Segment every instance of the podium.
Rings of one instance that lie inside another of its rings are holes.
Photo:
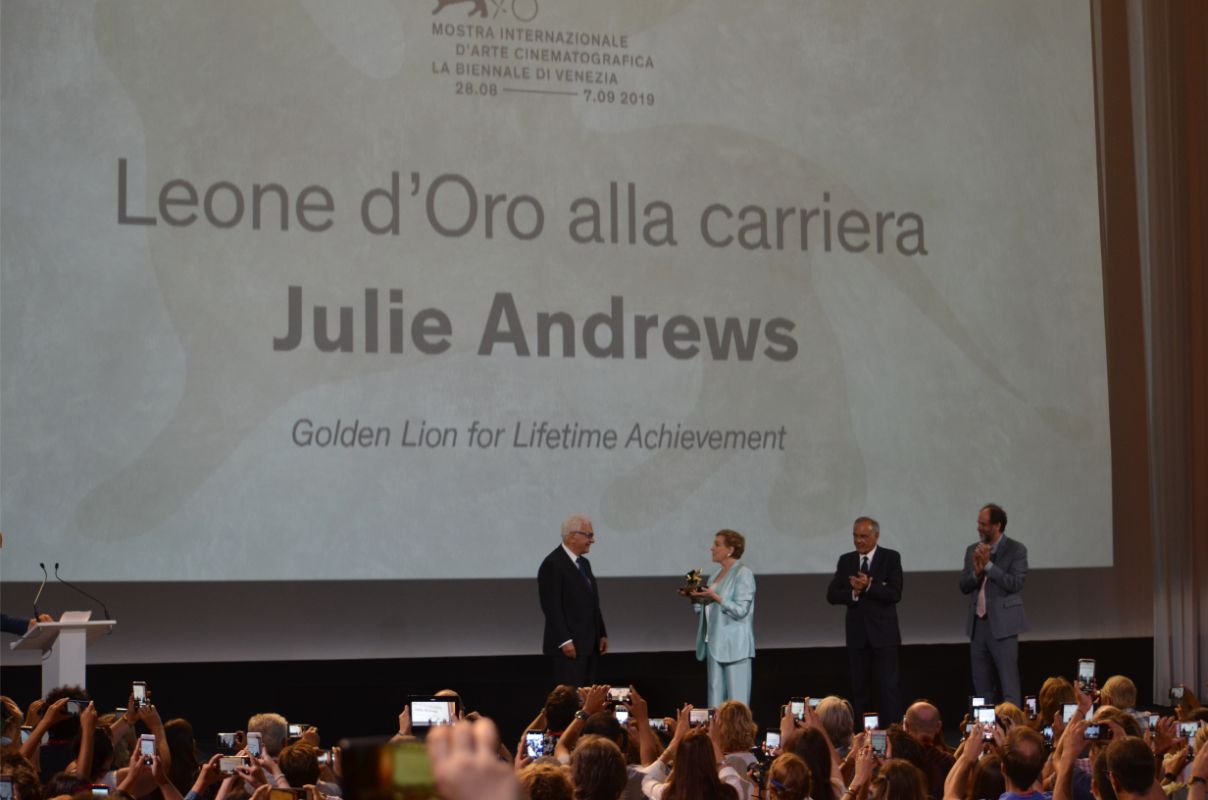
[[[10,645],[12,650],[38,650],[45,654],[42,661],[42,697],[46,696],[54,688],[65,685],[85,686],[87,646],[111,632],[117,622],[112,620],[95,621],[39,622],[20,639]]]

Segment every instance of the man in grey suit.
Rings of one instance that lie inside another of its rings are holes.
[[[1018,634],[1029,629],[1021,595],[1028,569],[1026,546],[1006,537],[1007,515],[999,505],[989,504],[980,509],[977,527],[980,541],[967,547],[960,582],[961,591],[970,597],[966,629],[971,642],[971,666],[975,694],[1011,702],[1022,708],[1022,701],[1018,665]]]

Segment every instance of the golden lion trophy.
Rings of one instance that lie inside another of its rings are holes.
[[[705,587],[705,579],[699,569],[694,569],[685,575],[685,582],[683,586],[678,589],[678,593],[686,597],[691,597],[692,593],[702,591]]]

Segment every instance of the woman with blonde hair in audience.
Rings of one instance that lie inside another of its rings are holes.
[[[518,776],[526,797],[530,800],[574,800],[574,789],[566,767],[548,763],[533,763],[521,770]]]
[[[794,753],[781,753],[771,764],[768,772],[766,797],[770,800],[806,800],[810,795],[812,788],[811,774],[805,762]]]
[[[728,700],[718,708],[712,725],[716,730],[724,761],[735,769],[741,775],[746,775],[748,769],[755,761],[755,757],[750,750],[755,747],[758,727],[748,706],[740,701]]]

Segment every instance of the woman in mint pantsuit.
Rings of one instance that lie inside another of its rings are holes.
[[[707,662],[709,707],[716,708],[726,700],[737,700],[749,705],[752,669],[751,662],[755,655],[753,631],[754,602],[756,589],[754,573],[740,561],[745,549],[745,538],[734,530],[724,529],[716,534],[711,550],[712,560],[721,567],[709,579],[707,588],[691,594],[694,609],[699,615],[696,651],[697,658]]]

